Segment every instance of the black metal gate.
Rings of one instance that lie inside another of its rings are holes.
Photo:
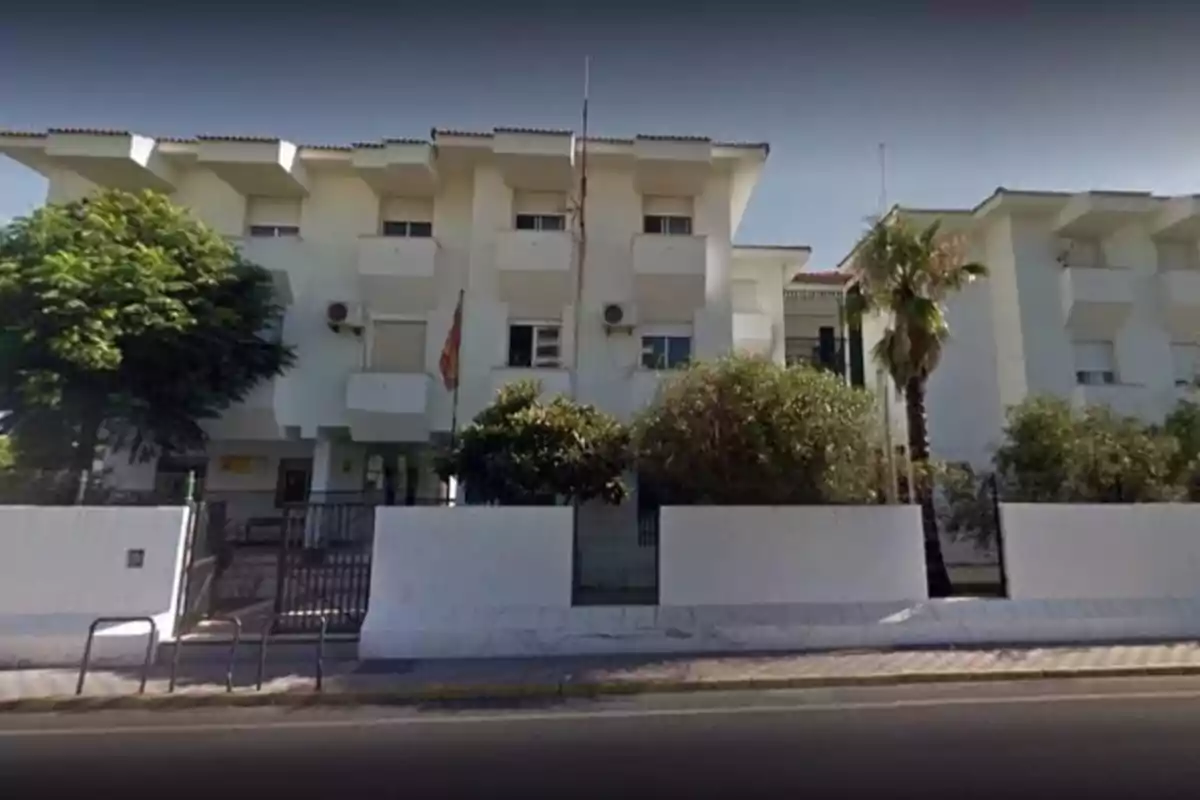
[[[357,633],[366,615],[369,597],[375,510],[373,505],[360,502],[307,503],[286,509],[279,554],[272,630],[276,633],[316,633],[325,619],[329,632]]]

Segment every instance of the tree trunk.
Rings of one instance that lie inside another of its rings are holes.
[[[922,523],[924,535],[928,588],[931,597],[944,597],[950,594],[952,588],[942,549],[939,535],[932,487],[929,481],[919,478],[916,482],[916,495],[921,508]],[[930,457],[925,403],[926,386],[923,380],[911,379],[905,387],[905,393],[909,454],[916,471],[928,462]]]
[[[76,490],[74,500],[74,505],[83,505],[85,501],[87,490],[91,482],[96,448],[99,434],[100,418],[90,414],[85,414],[81,422],[80,437],[75,446],[72,470],[74,474]]]

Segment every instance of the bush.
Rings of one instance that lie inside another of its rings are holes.
[[[1009,410],[1004,442],[998,450],[994,461],[1007,499],[1022,502],[1117,503],[1158,502],[1180,499],[1185,493],[1179,475],[1180,442],[1168,433],[1145,425],[1133,418],[1121,416],[1104,407],[1092,407],[1077,413],[1063,400],[1052,398],[1031,398]]]
[[[438,459],[437,470],[444,481],[453,476],[465,483],[472,498],[481,502],[508,505],[539,505],[565,501],[598,499],[615,504],[622,501],[628,492],[620,476],[629,468],[629,431],[615,419],[591,406],[579,404],[560,396],[546,402],[539,399],[541,388],[536,382],[524,381],[506,385],[491,404],[460,432],[452,448]]]
[[[878,484],[873,433],[875,426],[874,402],[868,392],[848,386],[834,374],[805,367],[787,368],[759,359],[736,356],[694,365],[666,384],[656,401],[640,415],[635,424],[636,455],[639,478],[663,504],[769,505],[873,502]]]

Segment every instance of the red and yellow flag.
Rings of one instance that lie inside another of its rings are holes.
[[[442,349],[439,361],[439,368],[444,386],[449,391],[455,390],[459,382],[459,370],[464,292],[460,291],[459,298],[455,310],[452,324]]]

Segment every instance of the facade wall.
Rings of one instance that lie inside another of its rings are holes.
[[[1195,534],[1200,521],[1200,510],[1189,504],[1085,505],[1033,504],[1002,504],[1001,509],[1004,534],[1003,540],[1010,598],[1017,600],[1045,600],[1194,598],[1200,594],[1200,543]]]
[[[660,601],[663,606],[912,601],[927,599],[926,573],[919,510],[915,506],[805,507],[726,507],[700,506],[662,508],[660,538]]]

